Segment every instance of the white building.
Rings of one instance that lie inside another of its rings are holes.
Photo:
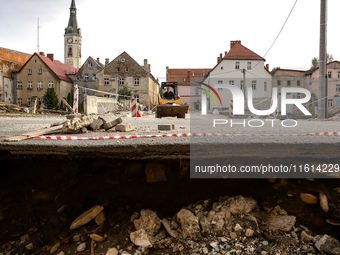
[[[265,68],[264,65],[265,59],[247,48],[241,44],[241,41],[231,41],[229,52],[225,52],[225,56],[220,55],[217,60],[217,65],[208,73],[203,82],[215,88],[221,98],[222,105],[216,100],[217,105],[212,99],[208,105],[209,109],[218,108],[229,108],[232,99],[232,95],[229,89],[224,88],[226,84],[236,86],[242,90],[245,95],[245,88],[251,88],[253,93],[253,103],[255,108],[260,110],[270,108],[272,92],[272,77],[268,69],[268,64]],[[244,109],[248,109],[247,105]]]

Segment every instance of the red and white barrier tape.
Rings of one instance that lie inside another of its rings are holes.
[[[111,136],[89,137],[63,136],[26,136],[32,138],[38,138],[52,140],[100,140],[121,139],[144,138],[172,137],[202,137],[211,136],[234,137],[241,137],[239,136],[248,137],[250,136],[255,137],[277,137],[306,136],[340,136],[340,132],[319,132],[315,133],[295,134],[231,134],[209,133],[191,133],[171,134],[167,134],[145,135],[139,135],[117,136]]]

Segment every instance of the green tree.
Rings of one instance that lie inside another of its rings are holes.
[[[128,96],[129,96],[133,95],[131,94],[131,90],[128,89],[127,85],[124,85],[118,92],[119,95]],[[130,98],[122,97],[120,96],[119,99],[128,99]]]
[[[47,89],[43,97],[43,102],[47,109],[52,109],[57,107],[58,103],[58,98],[56,93],[54,89],[55,88],[47,88]]]
[[[69,93],[68,92],[67,98],[66,100],[68,104],[72,107],[73,107],[74,95],[74,91],[73,87]]]

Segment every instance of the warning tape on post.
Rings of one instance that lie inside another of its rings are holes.
[[[109,140],[125,139],[148,138],[155,138],[178,137],[215,137],[213,136],[220,137],[285,137],[308,136],[340,136],[340,132],[315,132],[317,133],[294,134],[237,134],[215,133],[188,133],[172,134],[138,135],[132,135],[110,136],[87,137],[69,136],[59,136],[53,135],[41,136],[43,135],[35,136],[26,136],[29,138],[36,138],[50,140]],[[0,136],[0,138],[5,138],[5,136]]]

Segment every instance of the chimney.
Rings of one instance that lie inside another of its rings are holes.
[[[100,58],[98,57],[97,56],[97,61],[100,62]]]
[[[45,53],[43,52],[38,53],[43,56],[45,56]]]
[[[225,57],[227,55],[227,51],[225,51]]]
[[[106,67],[109,63],[109,58],[105,58],[105,65]]]
[[[47,54],[47,56],[53,63],[54,59],[54,54]]]
[[[269,73],[269,64],[266,64],[266,69]]]
[[[236,44],[240,43],[241,45],[241,40],[238,40],[234,41],[230,41],[230,49],[232,49]]]
[[[152,65],[148,64],[148,69],[147,69],[150,74],[151,72],[151,66]]]

